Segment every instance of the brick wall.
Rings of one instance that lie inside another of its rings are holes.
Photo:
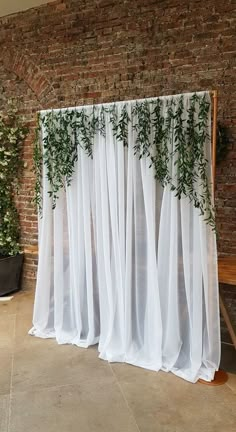
[[[32,146],[35,115],[37,109],[147,97],[208,89],[219,89],[219,119],[227,127],[230,140],[230,147],[226,160],[220,163],[217,169],[217,192],[216,197],[218,226],[220,235],[219,250],[221,254],[236,254],[236,143],[236,90],[235,69],[236,63],[235,0],[218,1],[214,0],[126,0],[58,0],[58,1],[21,13],[0,19],[0,110],[9,97],[22,96],[21,109],[31,127],[31,132],[25,144],[24,152],[25,168],[22,185],[22,190],[18,200],[22,227],[22,244],[27,250],[24,274],[25,284],[30,284],[35,278],[37,260],[34,248],[37,243],[37,218],[30,200],[32,196],[34,179],[32,173]]]

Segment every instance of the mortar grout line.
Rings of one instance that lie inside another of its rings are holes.
[[[74,384],[73,382],[67,382],[69,383],[55,385],[42,387],[36,389],[36,390],[33,388],[29,388],[25,390],[12,391],[12,395],[18,395],[26,393],[35,391],[40,392],[51,391],[59,389],[64,387],[68,387],[75,386],[75,387],[80,384],[78,383]],[[114,375],[117,382],[117,379],[113,371],[108,362],[106,362],[111,371],[111,375],[114,379]],[[98,360],[98,357],[97,358]]]
[[[15,314],[14,324],[13,341],[12,351],[11,366],[11,372],[10,383],[9,402],[8,413],[7,428],[7,432],[10,432],[11,413],[12,397],[13,378],[14,357],[15,349],[16,328],[16,317],[17,315]]]
[[[115,373],[112,368],[111,364],[109,362],[109,366],[112,372],[112,374],[115,379],[116,383],[118,386],[123,398],[130,413],[132,417],[133,418],[138,432],[141,432],[141,430],[138,425],[134,414],[131,408],[125,395],[122,387]]]
[[[66,384],[61,384],[52,386],[37,388],[29,388],[25,390],[20,390],[12,393],[13,397],[14,395],[16,396],[18,395],[27,393],[32,392],[36,392],[38,393],[48,391],[52,391],[60,389],[66,387],[75,387],[80,384],[68,383]]]

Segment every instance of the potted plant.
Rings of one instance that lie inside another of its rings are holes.
[[[23,255],[20,250],[20,246],[19,242],[20,236],[19,218],[15,200],[15,196],[18,189],[22,164],[22,153],[23,143],[28,131],[22,122],[18,115],[18,110],[11,101],[5,113],[0,113],[0,296],[10,293],[19,289],[20,278],[23,261]]]

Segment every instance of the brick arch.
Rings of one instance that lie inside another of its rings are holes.
[[[49,81],[36,63],[31,59],[26,54],[21,51],[15,51],[14,49],[10,49],[6,48],[2,54],[4,68],[9,71],[14,73],[17,77],[24,81],[34,93],[40,105],[46,105],[50,102],[55,100],[55,94],[54,89]]]

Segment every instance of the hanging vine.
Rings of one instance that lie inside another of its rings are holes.
[[[205,146],[206,142],[210,145],[210,138],[207,129],[209,110],[210,104],[206,100],[205,96],[199,101],[199,121],[197,125],[198,129],[198,141],[197,139],[199,153],[198,162],[198,172],[200,183],[201,193],[198,197],[198,205],[194,206],[199,208],[201,215],[203,215],[206,222],[215,230],[215,214],[214,209],[212,205],[211,198],[211,193],[208,180],[208,161],[206,158],[205,150]]]
[[[113,105],[109,111],[108,111],[110,115],[110,122],[112,125],[112,129],[114,137],[119,141],[122,142],[124,147],[128,147],[128,125],[130,121],[129,115],[128,115],[126,103],[122,108],[121,111],[120,118],[118,118],[117,107],[114,103]]]
[[[151,156],[151,163],[150,168],[153,164],[154,168],[155,178],[164,186],[170,182],[171,178],[169,174],[169,163],[171,155],[171,152],[169,152],[168,143],[173,141],[173,135],[174,103],[173,99],[167,102],[167,112],[166,119],[162,113],[163,107],[163,102],[161,99],[157,99],[154,103],[154,108],[152,114],[153,119],[152,123],[154,130],[154,136],[153,140],[154,152]]]
[[[138,154],[140,159],[145,156],[150,156],[150,150],[151,142],[150,138],[151,130],[151,120],[150,105],[148,101],[140,102],[137,101],[132,111],[132,114],[136,120],[133,125],[133,129],[135,130],[137,135],[134,147],[134,155]]]
[[[37,207],[40,214],[42,213],[42,200],[41,196],[42,190],[42,173],[43,161],[41,143],[41,125],[40,116],[38,113],[37,118],[37,124],[35,132],[35,137],[33,153],[34,170],[35,174],[35,185],[34,202]]]
[[[100,108],[94,106],[91,115],[85,108],[80,109],[46,112],[39,121],[38,135],[42,123],[44,130],[42,155],[38,136],[35,144],[34,159],[36,177],[35,194],[35,201],[38,207],[41,208],[41,176],[42,164],[45,165],[47,178],[50,186],[48,193],[52,198],[52,207],[55,208],[60,189],[66,186],[70,186],[78,157],[78,148],[84,150],[88,157],[93,158],[94,139],[97,133],[106,139],[107,119],[111,126],[113,135],[115,140],[122,143],[124,147],[129,147],[129,125],[133,129],[135,142],[133,146],[134,154],[140,158],[147,157],[150,161],[150,166],[153,170],[155,178],[164,186],[168,185],[178,199],[185,196],[191,201],[210,226],[215,230],[215,220],[214,209],[212,205],[211,190],[208,179],[208,169],[209,163],[205,155],[206,142],[209,146],[208,123],[210,105],[205,94],[203,95],[193,94],[189,100],[188,106],[186,109],[183,96],[171,97],[167,99],[159,98],[137,102],[133,106],[131,111],[132,122],[125,103],[119,111],[116,103],[108,108],[104,106]]]

